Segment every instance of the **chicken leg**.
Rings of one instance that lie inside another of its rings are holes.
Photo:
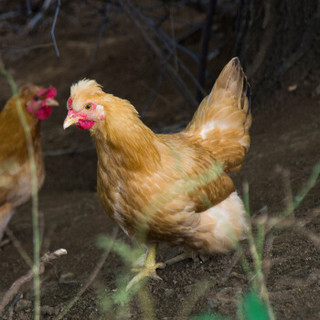
[[[156,269],[160,268],[163,269],[166,265],[165,263],[159,262],[161,263],[156,263],[156,254],[157,244],[156,244],[149,247],[147,253],[146,258],[144,264],[142,268],[133,278],[128,284],[126,288],[126,290],[128,290],[134,285],[141,281],[143,278],[148,277],[159,280],[163,280],[156,274]]]

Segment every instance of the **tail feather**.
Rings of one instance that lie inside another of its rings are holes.
[[[249,150],[250,142],[249,129],[251,125],[250,94],[250,88],[245,75],[242,69],[238,58],[233,58],[224,68],[218,78],[210,94],[204,98],[193,118],[185,130],[190,137],[196,140],[212,152],[217,159],[223,162],[227,171],[236,171],[241,167],[245,154]]]

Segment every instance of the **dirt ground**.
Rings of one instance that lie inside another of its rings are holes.
[[[98,200],[96,192],[96,152],[88,132],[81,132],[75,128],[64,131],[62,125],[66,112],[65,106],[71,84],[83,77],[96,79],[106,91],[128,99],[142,112],[152,91],[156,87],[159,70],[154,58],[128,20],[120,25],[121,13],[114,12],[114,25],[107,25],[96,56],[90,66],[89,62],[95,48],[102,16],[97,16],[95,10],[84,3],[78,6],[66,5],[60,13],[56,28],[56,36],[61,58],[56,56],[50,37],[51,19],[42,23],[36,31],[23,34],[25,23],[14,20],[0,24],[0,31],[3,60],[19,85],[28,82],[57,87],[60,107],[55,110],[50,118],[42,123],[42,138],[46,167],[46,181],[39,195],[43,236],[42,254],[64,247],[69,253],[48,265],[42,277],[41,312],[43,319],[54,319],[82,289],[103,253],[96,245],[97,236],[103,234],[111,235],[116,227],[106,215]],[[253,123],[251,131],[252,142],[250,151],[240,172],[233,176],[240,193],[244,182],[248,181],[250,188],[250,204],[252,216],[256,218],[267,210],[270,215],[276,215],[285,208],[285,175],[289,178],[294,196],[305,185],[315,164],[320,161],[320,78],[319,67],[302,79],[299,75],[301,64],[292,68],[276,90],[259,98],[260,105],[256,105],[253,92]],[[319,180],[296,211],[293,227],[276,228],[268,238],[265,249],[267,286],[277,319],[320,319],[320,247],[319,243],[320,229],[320,185]],[[166,267],[158,272],[163,281],[150,280],[147,285],[153,305],[156,319],[177,319],[205,312],[210,314],[215,313],[235,319],[238,297],[249,289],[251,282],[233,252],[225,255],[217,255],[200,264],[190,260]],[[133,299],[128,309],[115,305],[105,314],[100,308],[100,291],[110,296],[117,291],[117,279],[122,270],[123,262],[119,256],[111,252],[94,282],[63,319],[150,319],[143,312],[139,298]],[[166,76],[154,101],[145,114],[143,121],[156,131],[168,131],[183,127],[192,116],[192,111],[185,103]],[[0,249],[0,298],[13,282],[29,270],[14,244],[10,243]],[[28,203],[17,210],[9,226],[28,254],[32,255],[31,203]],[[22,287],[23,299],[14,305],[13,319],[33,319],[33,293],[30,284]],[[209,64],[210,73],[215,77],[230,57],[230,41]],[[179,252],[179,248],[171,248],[164,244],[158,250],[158,260],[163,261]],[[0,78],[0,101],[2,106],[11,95],[6,79]],[[215,34],[230,35],[222,26],[226,12],[219,11],[215,23]],[[199,36],[194,36],[187,45],[193,49],[199,47]],[[204,14],[198,13],[189,18],[191,24],[204,18]],[[116,238],[131,243],[120,230]],[[208,287],[199,295],[199,288],[205,279]],[[298,86],[292,92],[287,88],[294,85]],[[40,44],[49,44],[43,47],[30,48]],[[208,79],[208,89],[214,83]],[[10,319],[10,311],[3,318]],[[218,35],[213,41],[221,41]]]

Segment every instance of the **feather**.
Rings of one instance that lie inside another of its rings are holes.
[[[250,109],[250,88],[245,75],[242,69],[238,58],[233,58],[225,67],[218,78],[209,96],[204,98],[199,107],[192,120],[186,128],[185,133],[192,139],[206,147],[219,160],[224,163],[226,171],[235,171],[239,170],[243,161],[245,154],[249,149],[250,143],[249,129],[251,125],[252,119]]]

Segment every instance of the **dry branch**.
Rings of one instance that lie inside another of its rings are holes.
[[[211,0],[209,6],[207,15],[205,23],[203,29],[202,41],[201,48],[202,46],[200,62],[198,73],[198,80],[201,87],[204,87],[205,82],[206,74],[207,59],[209,50],[209,44],[211,36],[211,26],[213,21],[213,17],[215,12],[217,1],[218,0]],[[202,91],[198,89],[197,96],[198,101],[201,101],[203,97],[203,93]]]
[[[144,15],[139,11],[135,9],[132,9],[133,13],[138,17],[144,21],[146,25],[154,34],[161,42],[163,44],[164,48],[168,53],[168,55],[165,59],[166,63],[171,57],[175,57],[174,58],[176,65],[180,67],[190,79],[194,84],[199,92],[200,92],[203,97],[206,93],[203,88],[203,87],[185,64],[178,57],[176,53],[176,48],[188,55],[199,65],[199,59],[197,55],[189,50],[183,46],[179,44],[179,40],[173,39],[165,32],[151,20]]]
[[[60,57],[60,53],[56,42],[54,31],[55,31],[55,27],[56,23],[60,8],[61,4],[61,0],[57,0],[57,5],[56,9],[52,26],[51,31],[51,35],[54,45],[57,56]]]
[[[54,44],[52,43],[45,43],[43,44],[38,44],[27,47],[16,48],[14,47],[0,47],[0,53],[1,51],[6,52],[15,52],[28,51],[35,50],[41,48],[45,48],[54,46]]]
[[[171,65],[167,63],[167,59],[163,55],[161,51],[155,42],[150,38],[145,29],[141,24],[138,19],[134,11],[134,8],[127,2],[129,1],[119,0],[119,3],[123,9],[128,15],[134,24],[137,29],[141,34],[143,38],[150,47],[157,58],[158,58],[162,68],[165,68],[170,76],[174,81],[177,85],[180,91],[183,95],[187,103],[194,108],[198,105],[198,103],[194,96],[190,92],[186,85],[181,78],[175,69]]]
[[[31,19],[27,26],[27,30],[33,30],[40,22],[44,17],[45,14],[48,10],[51,4],[51,1],[53,0],[45,0],[42,6],[40,11]]]
[[[24,284],[32,279],[34,275],[34,270],[30,270],[29,272],[15,281],[11,286],[4,296],[4,297],[0,304],[0,312],[1,314],[4,310],[4,309],[13,298],[18,291],[21,287]],[[45,269],[45,264],[62,256],[67,254],[67,250],[62,248],[57,250],[52,253],[45,254],[40,260],[40,267],[39,274],[43,273]]]

